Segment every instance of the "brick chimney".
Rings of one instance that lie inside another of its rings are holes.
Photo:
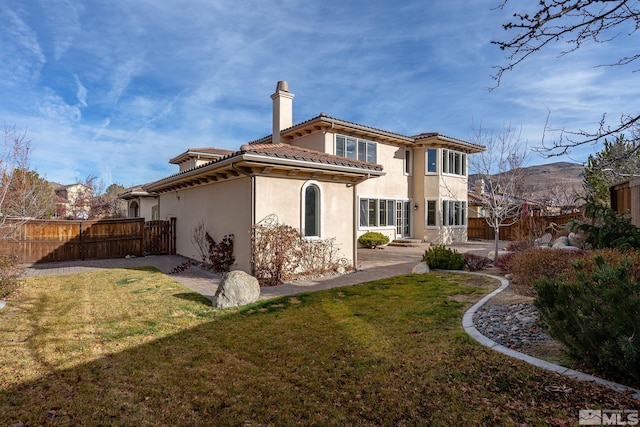
[[[288,83],[285,81],[278,81],[275,93],[270,97],[273,101],[273,125],[272,142],[275,144],[281,142],[280,137],[280,132],[285,129],[290,128],[293,124],[293,118],[292,103],[294,95],[289,92]]]

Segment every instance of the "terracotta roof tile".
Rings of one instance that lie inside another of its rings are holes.
[[[378,164],[374,164],[353,159],[338,156],[282,143],[276,144],[267,143],[265,144],[246,144],[241,147],[240,153],[251,153],[273,157],[290,159],[342,166],[360,168],[372,170],[382,171],[382,166]]]

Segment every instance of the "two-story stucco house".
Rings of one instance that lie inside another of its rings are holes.
[[[323,113],[302,123],[293,124],[293,96],[286,82],[278,82],[273,101],[273,134],[245,145],[235,152],[216,149],[190,149],[170,161],[180,166],[179,172],[144,186],[144,191],[158,195],[158,215],[160,219],[177,217],[177,253],[196,258],[196,251],[190,240],[193,228],[203,222],[214,239],[219,240],[225,235],[234,234],[237,269],[251,272],[251,230],[253,225],[274,213],[282,223],[298,228],[309,239],[335,238],[343,255],[355,265],[357,254],[357,237],[371,230],[382,232],[391,238],[412,238],[437,244],[466,241],[468,156],[483,150],[482,146],[436,133],[423,133],[416,136],[407,136],[331,117]]]

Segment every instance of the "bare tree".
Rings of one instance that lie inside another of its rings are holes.
[[[640,28],[640,2],[632,0],[540,0],[536,2],[518,4],[518,8],[531,4],[534,9],[530,12],[515,12],[511,22],[503,24],[503,28],[514,35],[506,41],[491,41],[507,53],[507,64],[496,67],[495,82],[499,85],[504,73],[513,69],[531,56],[558,42],[563,42],[567,45],[560,55],[565,55],[578,49],[588,43],[606,44],[625,32],[632,37]],[[611,126],[607,125],[605,112],[595,131],[561,129],[560,137],[549,145],[543,141],[542,150],[549,156],[566,154],[573,147],[596,142],[603,138],[617,135],[640,121],[640,115],[632,114],[622,116],[617,124]],[[633,64],[640,58],[640,53],[621,57],[608,64],[599,64],[603,66],[621,66]],[[499,8],[504,9],[511,0],[503,0]],[[640,140],[636,138],[634,152],[640,149]]]
[[[31,150],[31,141],[26,138],[26,131],[22,133],[18,132],[15,127],[4,127],[4,142],[0,156],[0,240],[12,237],[22,224],[31,218],[41,218],[49,216],[53,209],[53,190],[37,173],[29,170],[29,158]]]
[[[94,193],[90,203],[90,207],[89,218],[125,218],[127,206],[125,201],[118,198],[118,194],[124,191],[125,187],[119,184],[112,184],[107,187],[106,192],[99,194]]]
[[[500,237],[500,228],[512,225],[519,220],[523,206],[521,197],[522,171],[527,155],[527,143],[521,139],[521,129],[517,129],[508,124],[500,131],[487,131],[481,126],[473,130],[473,141],[486,147],[485,151],[470,157],[470,164],[471,172],[476,175],[479,182],[480,191],[487,224],[494,230],[495,238],[495,252],[497,256]]]

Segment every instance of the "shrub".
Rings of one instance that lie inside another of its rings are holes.
[[[535,296],[534,282],[543,278],[551,278],[558,277],[569,274],[569,263],[570,261],[582,256],[583,252],[577,252],[559,249],[543,248],[534,248],[523,252],[513,254],[510,259],[506,260],[505,266],[511,275],[510,279],[510,283],[516,293],[527,296]]]
[[[511,252],[522,252],[536,246],[535,245],[535,239],[532,237],[526,237],[516,241],[509,242],[505,249]]]
[[[640,248],[640,229],[631,223],[631,219],[624,216],[624,214],[619,214],[610,207],[605,205],[600,205],[589,197],[587,197],[587,202],[585,206],[586,215],[589,221],[585,222],[572,221],[569,225],[571,230],[581,232],[585,234],[585,242],[590,245],[593,249],[614,248],[625,250],[636,248]]]
[[[454,250],[446,248],[443,246],[435,246],[428,249],[423,256],[423,260],[430,268],[450,270],[461,270],[465,268],[465,260],[461,254]]]
[[[541,279],[534,285],[538,293],[535,304],[551,335],[565,344],[573,357],[585,362],[598,371],[618,377],[640,381],[640,339],[638,339],[638,313],[640,313],[640,283],[630,279],[629,272],[633,267],[628,259],[609,265],[601,254],[596,254],[588,260],[579,260],[571,263],[574,275],[572,279],[562,277]],[[590,271],[586,268],[589,261],[593,267]]]
[[[320,276],[331,273],[343,273],[352,268],[351,263],[340,255],[340,251],[335,243],[335,239],[309,240],[298,230],[285,224],[281,224],[275,215],[270,215],[253,227],[252,243],[254,248],[251,261],[253,274],[258,280],[261,286],[272,286],[299,278]]]
[[[4,298],[11,294],[17,288],[20,283],[20,278],[22,271],[19,264],[18,258],[14,256],[4,255],[0,255],[0,298]]]
[[[366,247],[373,248],[384,245],[389,243],[389,238],[385,235],[379,232],[367,232],[358,238],[358,242],[362,245]]]
[[[496,256],[494,263],[494,266],[498,268],[502,271],[505,272],[509,271],[509,266],[511,259],[515,256],[516,252],[509,252]]]
[[[490,258],[483,256],[475,254],[469,253],[462,254],[467,267],[471,271],[475,271],[482,270],[488,267],[493,262]]]

